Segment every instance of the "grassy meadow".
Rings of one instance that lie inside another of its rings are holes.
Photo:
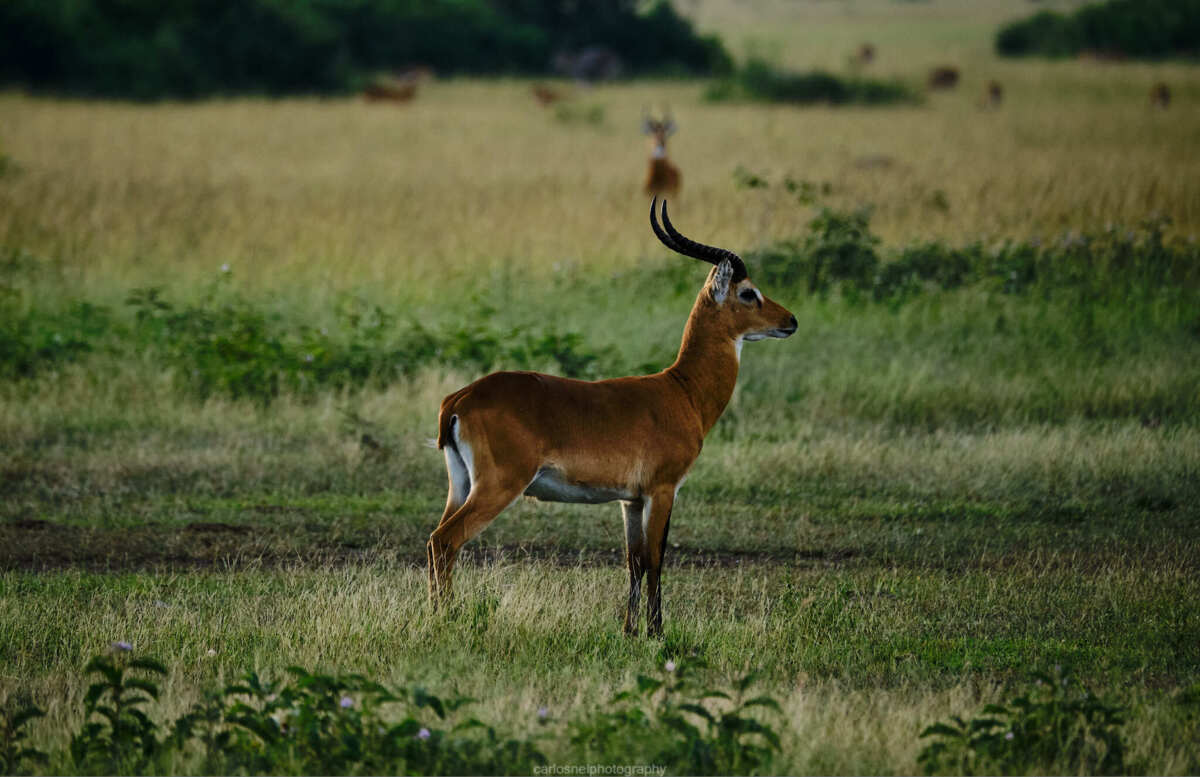
[[[120,640],[169,666],[154,716],[173,721],[205,692],[252,669],[275,677],[292,664],[473,696],[475,716],[519,736],[535,732],[550,763],[579,763],[567,726],[670,659],[719,686],[752,669],[780,706],[781,749],[763,769],[775,773],[917,773],[925,726],[1025,692],[1032,672],[1066,667],[1097,696],[1124,707],[1127,770],[1178,775],[1200,771],[1200,248],[1200,82],[1194,64],[999,61],[990,50],[995,25],[1031,9],[1027,2],[950,0],[738,3],[706,0],[681,7],[740,54],[765,51],[784,66],[842,69],[862,41],[879,46],[873,74],[921,82],[934,64],[961,67],[960,87],[903,107],[796,107],[703,101],[703,82],[633,82],[579,90],[563,108],[540,109],[524,80],[436,80],[399,108],[348,99],[242,99],[144,105],[0,97],[0,302],[6,363],[0,374],[0,702],[33,701],[48,714],[31,724],[33,746],[53,752],[49,773],[77,770],[62,749],[81,723],[87,659]],[[819,205],[841,213],[866,205],[885,265],[910,245],[978,246],[985,260],[1011,245],[1049,257],[1105,254],[1065,281],[1014,287],[1003,273],[949,288],[926,282],[888,303],[790,281],[761,287],[798,316],[797,335],[745,348],[738,389],[679,496],[664,576],[665,639],[623,639],[619,619],[626,589],[619,508],[517,503],[463,551],[453,607],[433,613],[427,605],[424,544],[446,499],[442,456],[428,447],[441,397],[492,368],[536,368],[599,377],[667,366],[705,268],[666,252],[649,231],[641,182],[648,150],[638,131],[643,107],[666,105],[681,126],[669,149],[684,178],[671,218],[686,235],[752,255],[807,236],[818,207],[798,200],[786,181],[814,183]],[[1164,79],[1175,94],[1169,111],[1150,111],[1147,90]],[[984,83],[995,77],[1006,86],[1000,109],[980,108]],[[592,760],[640,764],[646,753],[612,750]],[[280,370],[296,377],[267,395],[253,388]],[[1150,282],[1139,256],[1174,257]],[[326,383],[305,363],[349,364]],[[242,361],[226,359],[205,335],[219,331]],[[1086,771],[1066,756],[1041,770]],[[200,774],[202,764],[182,759],[170,770]],[[738,185],[748,171],[767,185]]]

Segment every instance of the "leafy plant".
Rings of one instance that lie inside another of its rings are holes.
[[[99,679],[89,687],[84,697],[85,715],[83,729],[71,739],[70,751],[76,766],[84,770],[112,774],[141,771],[155,755],[160,744],[157,734],[158,728],[142,708],[148,701],[158,698],[158,687],[150,677],[166,675],[166,668],[154,659],[142,657],[126,658],[128,647],[120,647],[113,656],[96,656],[85,667],[85,673],[98,675]]]
[[[953,715],[949,722],[940,722],[927,727],[919,736],[935,738],[919,753],[918,760],[928,774],[956,773],[967,774],[991,773],[1010,774],[1061,772],[1100,774],[1126,774],[1125,748],[1120,729],[1125,721],[1123,708],[1101,702],[1061,670],[1053,677],[1043,673],[1034,674],[1036,684],[1032,692],[1021,695],[1004,704],[988,704],[969,722]]]
[[[519,328],[504,332],[485,327],[461,328],[437,333],[415,322],[402,326],[384,308],[353,298],[342,298],[335,311],[338,325],[330,328],[291,324],[280,316],[263,312],[238,296],[218,297],[215,289],[197,303],[180,307],[167,300],[159,288],[140,288],[130,292],[126,303],[134,310],[136,334],[144,348],[173,367],[178,388],[200,398],[222,395],[267,405],[284,391],[308,397],[320,389],[382,385],[434,364],[484,371],[499,366],[518,369],[553,369],[569,377],[599,377],[617,357],[614,349],[588,350],[580,334],[572,332],[535,333]]]
[[[759,275],[775,285],[804,285],[810,293],[826,294],[837,283],[845,290],[858,290],[870,287],[880,263],[877,250],[880,240],[869,229],[870,209],[847,212],[823,207],[809,225],[809,235],[801,242],[789,241],[750,255],[750,260],[757,264]]]
[[[9,775],[28,773],[30,765],[47,763],[48,758],[45,753],[23,744],[28,737],[27,724],[37,718],[44,716],[44,712],[32,704],[6,704],[0,708],[0,774]]]
[[[746,773],[765,768],[780,746],[778,732],[755,716],[755,712],[780,713],[779,704],[767,694],[747,697],[756,680],[753,674],[745,675],[735,683],[732,693],[703,687],[693,681],[687,668],[668,661],[660,678],[638,675],[634,686],[615,695],[609,707],[571,725],[571,743],[584,748],[590,757],[638,752],[649,762],[664,765],[670,771],[689,774],[723,774]]]
[[[205,771],[221,773],[280,773],[397,773],[420,774],[463,773],[527,773],[546,760],[531,741],[500,736],[495,729],[471,717],[451,724],[447,718],[473,700],[459,696],[442,698],[418,687],[395,692],[358,674],[332,675],[313,673],[299,667],[290,667],[291,683],[270,683],[253,672],[226,688],[223,697],[212,694],[176,722],[172,740],[180,749],[192,738],[201,742]],[[404,715],[395,723],[391,709],[401,707]]]

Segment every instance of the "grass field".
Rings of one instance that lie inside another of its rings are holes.
[[[82,722],[83,664],[119,639],[170,667],[154,716],[172,721],[207,690],[253,669],[276,677],[293,664],[473,696],[477,716],[519,736],[542,730],[541,748],[553,764],[580,760],[567,730],[640,674],[658,674],[667,660],[690,664],[717,686],[753,668],[780,705],[781,749],[763,769],[775,773],[917,773],[924,726],[1025,692],[1032,672],[1067,667],[1097,696],[1125,707],[1126,769],[1175,775],[1200,769],[1200,302],[1195,235],[1200,228],[1200,83],[1193,65],[999,62],[989,48],[996,24],[1030,9],[1027,2],[781,2],[749,5],[711,1],[682,8],[741,53],[765,50],[786,66],[844,69],[846,56],[868,39],[881,49],[876,71],[920,84],[928,67],[948,61],[964,69],[960,89],[895,109],[707,104],[699,82],[636,82],[581,92],[565,114],[538,109],[524,80],[438,80],[403,108],[314,99],[134,105],[0,97],[0,312],[6,337],[0,397],[0,701],[31,700],[48,713],[32,725],[34,745],[54,753],[48,772],[77,771],[62,749]],[[492,367],[581,365],[586,377],[667,366],[705,270],[666,253],[651,236],[639,187],[647,149],[637,132],[642,106],[667,103],[681,126],[670,148],[685,183],[671,216],[686,234],[746,253],[806,237],[814,213],[783,186],[785,179],[830,185],[819,203],[840,212],[868,204],[885,261],[915,243],[1043,246],[1110,245],[1133,263],[1096,262],[1069,284],[1015,289],[985,280],[946,289],[927,284],[891,305],[789,283],[763,290],[795,311],[801,330],[792,339],[747,347],[736,393],[679,496],[664,579],[665,639],[623,639],[619,619],[626,589],[619,508],[517,503],[466,549],[452,608],[432,613],[425,599],[424,545],[446,498],[442,457],[428,447],[441,397]],[[366,353],[376,377],[239,398],[228,377],[187,321],[228,333],[258,359]],[[1152,283],[1129,268],[1167,251],[1177,263]],[[1149,111],[1146,92],[1160,78],[1176,95],[1170,111]],[[999,111],[977,105],[988,78],[1007,88]],[[135,290],[154,287],[171,308],[127,305]],[[439,344],[410,365],[389,371],[425,335]],[[765,189],[736,186],[738,168],[763,177]],[[1086,771],[1067,756],[1032,771]],[[603,752],[614,763],[640,763],[645,752]]]

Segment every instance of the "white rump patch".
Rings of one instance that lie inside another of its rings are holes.
[[[476,478],[473,454],[470,446],[462,437],[460,433],[461,420],[456,416],[451,420],[451,434],[454,445],[446,447],[446,455],[448,471],[457,491],[460,482],[466,485],[461,492],[464,501],[470,491]]]
[[[446,446],[444,452],[447,470],[454,503],[461,504],[465,501],[471,490],[472,480],[463,458],[450,446]]]

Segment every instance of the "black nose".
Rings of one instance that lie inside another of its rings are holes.
[[[790,319],[790,328],[793,333],[798,329],[798,322],[794,314]]]

